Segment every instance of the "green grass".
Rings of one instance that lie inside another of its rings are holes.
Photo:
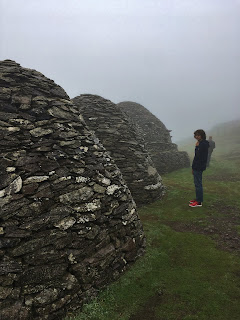
[[[88,304],[84,306],[82,311],[77,315],[67,318],[78,320],[143,320],[148,319],[171,320],[229,320],[240,319],[240,281],[239,277],[240,257],[236,254],[218,249],[215,240],[207,236],[189,232],[176,232],[170,227],[168,222],[179,223],[186,223],[200,221],[203,226],[208,224],[207,219],[208,215],[222,216],[220,205],[230,205],[240,209],[239,195],[240,191],[238,167],[238,162],[226,160],[221,161],[216,157],[213,161],[211,166],[204,174],[205,206],[194,209],[187,206],[188,200],[194,197],[194,190],[192,174],[190,169],[183,169],[163,176],[163,181],[167,188],[167,194],[163,199],[140,209],[139,212],[147,239],[146,255],[139,259],[120,279],[101,291],[98,297]],[[228,176],[232,176],[234,181],[227,181]],[[236,229],[240,231],[240,226],[236,224]]]
[[[211,162],[209,167],[203,174],[203,181],[204,189],[206,189],[205,196],[205,201],[206,199],[209,203],[209,199],[223,200],[227,202],[230,202],[237,206],[240,206],[240,171],[239,169],[240,165],[239,161],[231,161],[224,159],[220,157],[215,157]],[[194,196],[193,189],[193,177],[191,173],[191,168],[187,169],[182,169],[171,173],[164,176],[164,183],[169,187],[174,188],[173,192],[180,197],[187,195]]]

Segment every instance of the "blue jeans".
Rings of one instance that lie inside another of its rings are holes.
[[[203,202],[203,194],[202,177],[202,173],[204,172],[200,171],[193,170],[194,180],[196,195],[196,201],[201,202]]]

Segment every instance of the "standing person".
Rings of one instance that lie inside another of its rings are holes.
[[[208,139],[209,144],[208,155],[207,163],[207,167],[209,167],[209,165],[211,157],[213,150],[215,147],[215,143],[212,139],[212,136],[209,136],[209,141]]]
[[[189,204],[190,207],[200,207],[202,206],[203,198],[202,175],[203,172],[206,168],[208,153],[209,143],[206,139],[206,135],[204,131],[205,130],[199,129],[194,132],[194,137],[197,141],[195,147],[195,154],[192,165],[192,173],[194,177],[194,181],[196,194],[196,199],[190,201]]]

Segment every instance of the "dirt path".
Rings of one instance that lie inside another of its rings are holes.
[[[169,226],[176,231],[181,232],[190,232],[207,235],[211,237],[215,241],[218,248],[224,250],[240,254],[240,231],[237,230],[237,226],[240,225],[240,210],[236,207],[227,205],[227,206],[220,202],[216,202],[209,209],[207,218],[202,218],[198,220],[189,222],[169,221],[163,221],[163,223]]]
[[[152,297],[146,303],[139,308],[138,312],[133,315],[128,319],[131,320],[162,320],[158,318],[156,318],[155,314],[155,310],[156,306],[161,304],[162,297],[161,299],[161,294],[157,293]]]

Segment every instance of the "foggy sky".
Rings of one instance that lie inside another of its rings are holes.
[[[172,131],[173,141],[193,135],[193,131],[200,128],[208,130],[217,123],[240,118],[240,93],[239,89],[240,77],[240,0],[87,0],[0,0],[0,60],[13,59],[24,67],[38,70],[64,88],[71,98],[83,93],[97,94],[116,103],[127,100],[137,102],[143,105],[159,118]]]

